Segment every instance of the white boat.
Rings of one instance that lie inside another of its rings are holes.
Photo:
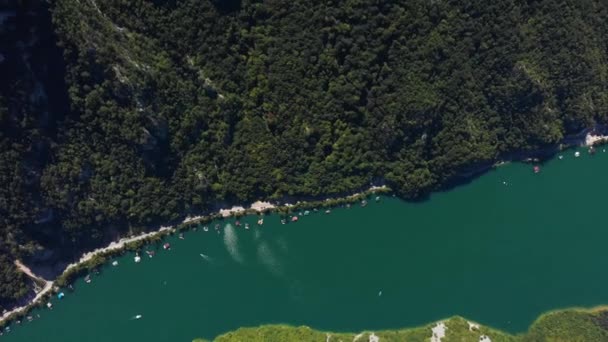
[[[117,262],[116,260],[112,262],[112,266],[117,266],[118,264],[118,260]]]
[[[137,254],[134,258],[135,263],[139,263],[141,261],[141,257],[138,255]]]
[[[580,156],[580,152],[578,151],[577,150],[574,154],[575,157],[579,157]]]
[[[142,317],[143,316],[139,314],[135,316],[135,319],[141,319]]]

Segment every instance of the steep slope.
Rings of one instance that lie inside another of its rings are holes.
[[[14,71],[1,88],[0,113],[3,164],[0,169],[4,200],[1,204],[5,279],[13,279],[12,259],[21,256],[41,265],[55,264],[116,236],[207,209],[221,202],[243,202],[262,198],[279,199],[288,196],[322,196],[340,194],[368,186],[372,182],[385,182],[407,199],[422,196],[471,168],[512,152],[533,150],[556,143],[565,136],[607,121],[607,6],[603,1],[544,0],[530,1],[500,0],[487,4],[464,4],[454,1],[259,1],[52,0],[53,25],[35,32],[57,43],[64,59],[44,58],[36,63],[8,58],[0,66]],[[39,93],[33,75],[45,73],[28,73],[26,65],[39,65],[60,74],[66,83],[41,83],[47,95],[38,107],[8,100]],[[29,3],[49,23],[49,15],[42,3]],[[19,39],[10,39],[2,49],[19,49]],[[14,37],[33,33],[11,29],[1,34]],[[30,78],[30,84],[13,87],[13,81]]]

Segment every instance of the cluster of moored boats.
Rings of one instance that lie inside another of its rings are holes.
[[[307,216],[314,212],[320,212],[316,208],[311,211],[307,210],[282,218],[280,223],[285,224],[289,222],[295,223],[299,221],[301,216]],[[250,223],[243,223],[239,220],[235,220],[235,226],[239,227],[243,226],[246,230],[250,229]],[[156,254],[156,252],[152,250],[145,250],[144,252],[149,258],[153,258]],[[138,251],[134,257],[134,263],[139,263],[143,260]],[[168,251],[171,250],[171,245],[169,242],[165,242],[162,246],[163,249]],[[84,278],[84,282],[88,284],[92,282],[91,274],[87,274]],[[264,218],[260,218],[256,221],[258,226],[264,226]],[[213,228],[220,235],[221,227],[218,222]],[[61,300],[65,297],[65,293],[60,291],[57,295],[57,299]],[[4,331],[0,330],[0,336],[10,331],[10,326],[7,326]],[[118,266],[119,264],[118,260],[113,260],[110,264],[114,267]],[[201,229],[205,232],[210,231],[209,226],[204,225]],[[53,305],[50,301],[45,305],[49,309],[53,309]],[[360,204],[363,207],[367,206],[367,200],[362,200]],[[34,318],[31,314],[26,317],[27,321],[32,321]],[[185,238],[182,232],[178,236],[179,239],[184,240]],[[327,209],[323,212],[326,214],[331,214],[331,209]],[[67,286],[70,291],[75,291],[71,284]],[[133,316],[133,319],[141,319],[141,315]],[[379,196],[375,198],[376,202],[381,201]],[[346,208],[350,208],[351,204],[346,204]],[[95,274],[99,274],[99,270],[95,270]],[[40,318],[40,314],[36,314],[36,318]],[[21,324],[21,320],[17,320],[16,323]],[[198,227],[193,229],[194,231],[198,230]],[[201,256],[205,256],[202,253]]]
[[[588,150],[588,152],[590,155],[594,155],[596,154],[596,150],[594,146],[590,146]],[[541,169],[539,165],[534,165],[533,167],[533,171],[534,173],[538,173],[542,170]],[[574,157],[577,158],[581,156],[581,152],[579,151],[575,151],[574,153]],[[559,155],[557,159],[561,160],[563,159],[563,155]],[[602,152],[605,153],[606,151],[606,149],[602,149]]]
[[[36,314],[34,318],[34,315],[29,315],[25,317],[25,321],[30,322],[31,322],[35,319],[39,319],[40,318],[40,314]],[[10,326],[6,326],[3,331],[0,328],[0,336],[2,336],[6,333],[10,333],[11,332],[11,328]],[[19,320],[14,321],[17,325],[21,325],[23,321]]]

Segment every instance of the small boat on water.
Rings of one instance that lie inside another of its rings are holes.
[[[361,207],[364,207],[368,205],[366,204],[368,204],[366,200],[362,200],[361,203]]]
[[[65,296],[64,292],[60,292],[59,294],[58,292],[57,298],[59,299],[63,299]]]
[[[291,219],[292,222],[297,222],[299,220],[298,216],[293,216]]]
[[[379,202],[380,200],[380,196],[377,196],[375,199],[376,202]]]
[[[260,218],[257,222],[258,225],[263,225],[264,221],[263,218]]]
[[[170,243],[167,243],[163,244],[163,249],[168,250],[172,249],[171,248],[171,247]]]
[[[119,264],[117,260],[115,260],[112,262],[112,266],[117,266]]]
[[[577,150],[574,154],[575,157],[579,157],[580,156],[580,152],[578,151]]]
[[[286,220],[285,219],[281,219],[281,224],[286,224]]]
[[[142,315],[140,314],[139,314],[134,317],[137,321],[137,319],[141,319],[142,317]]]
[[[539,173],[540,171],[540,166],[537,165],[533,167],[533,172],[535,173]]]
[[[219,224],[216,224],[214,228],[217,230],[221,227],[220,226]]]
[[[247,223],[245,223],[245,229],[249,229],[249,224]]]
[[[308,216],[310,213],[311,212],[307,210],[305,211],[304,212],[304,216]]]
[[[48,302],[47,305],[48,308],[51,309],[52,309],[53,306],[51,302]]]
[[[241,226],[241,224],[239,220],[238,219],[235,223],[236,226],[239,227]]]
[[[209,229],[208,226],[204,226],[203,229],[205,232],[208,232]]]
[[[134,258],[134,262],[137,263],[141,262],[141,258],[137,253],[136,256]]]
[[[151,258],[155,256],[155,251],[150,251],[146,250],[146,254],[150,257],[148,258]]]
[[[184,240],[184,236],[183,233],[180,233],[178,237],[180,238],[178,239]]]
[[[330,214],[331,212],[330,208],[329,210],[328,208],[325,212],[325,214]]]
[[[84,279],[85,283],[91,283],[91,277],[90,275],[86,275]]]

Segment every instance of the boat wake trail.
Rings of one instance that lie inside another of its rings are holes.
[[[227,250],[233,260],[239,263],[244,263],[244,260],[239,251],[238,246],[238,238],[236,232],[234,228],[231,224],[227,224],[224,230],[224,243]]]
[[[280,237],[277,241],[277,243],[279,247],[283,253],[287,253],[288,252],[288,248],[286,239],[284,237]]]
[[[206,261],[208,262],[212,262],[212,258],[207,255],[206,255],[202,253],[198,254]]]
[[[278,259],[272,251],[269,246],[267,242],[263,242],[258,245],[257,252],[258,258],[260,263],[269,271],[276,276],[280,276],[283,274],[282,270],[282,266]]]

